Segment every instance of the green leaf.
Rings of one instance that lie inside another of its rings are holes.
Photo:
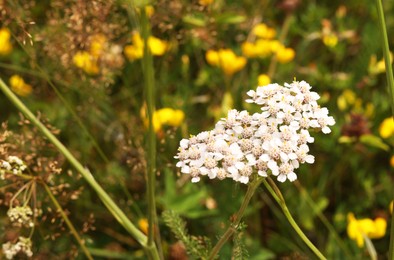
[[[216,22],[220,24],[238,24],[244,22],[246,19],[246,17],[242,15],[238,15],[231,13],[223,13],[225,14],[221,14],[216,17]]]
[[[370,134],[366,134],[368,135],[362,135],[360,138],[360,142],[366,145],[367,145],[381,149],[387,151],[389,151],[389,146],[385,143],[384,143],[380,137]]]
[[[207,25],[207,18],[204,16],[196,14],[188,14],[190,15],[185,15],[182,19],[184,23],[194,26],[199,27],[203,27]]]

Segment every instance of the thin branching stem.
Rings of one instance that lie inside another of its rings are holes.
[[[91,254],[85,245],[85,244],[84,240],[80,237],[77,231],[65,212],[59,203],[46,183],[42,182],[41,184],[43,185],[50,199],[55,206],[58,211],[68,227],[70,231],[74,237],[77,241],[85,255],[87,259],[92,260],[93,260],[93,258]]]
[[[381,34],[381,42],[384,56],[386,72],[387,82],[389,91],[391,108],[392,108],[392,114],[394,118],[394,78],[391,63],[390,51],[389,46],[384,13],[384,12],[381,0],[376,0],[377,9],[379,20],[379,27]],[[391,221],[390,239],[389,252],[389,259],[394,259],[394,214],[392,214]],[[394,186],[392,186],[392,197],[394,200]]]
[[[9,100],[32,122],[64,156],[69,162],[82,176],[87,182],[96,192],[101,200],[111,213],[116,219],[141,246],[143,246],[146,251],[155,255],[154,249],[147,247],[147,238],[130,220],[95,179],[88,169],[85,168],[71,153],[52,133],[45,125],[40,122],[38,118],[34,115],[8,87],[0,77],[0,88]]]
[[[233,221],[217,243],[212,250],[209,256],[209,259],[211,260],[215,258],[223,246],[231,237],[235,232],[236,231],[239,224],[252,197],[256,190],[262,182],[263,178],[259,177],[258,177],[252,181],[248,186],[248,188],[240,208],[236,214]]]
[[[303,232],[294,219],[288,209],[284,199],[283,196],[273,180],[269,177],[268,178],[268,182],[264,179],[263,178],[263,183],[266,188],[277,202],[281,208],[289,222],[294,229],[298,235],[304,242],[315,254],[319,259],[323,260],[327,259],[324,256],[314,245],[307,237]]]

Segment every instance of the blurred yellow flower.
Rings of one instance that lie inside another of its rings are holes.
[[[163,41],[158,38],[151,36],[148,39],[148,45],[152,53],[152,55],[158,56],[162,56],[166,51],[168,48],[168,43],[165,41]]]
[[[155,112],[153,117],[155,118],[156,117],[162,125],[168,125],[176,127],[181,125],[184,119],[184,112],[181,110],[177,110],[170,108],[163,108],[156,111]]]
[[[338,37],[334,34],[327,34],[329,35],[324,35],[322,39],[323,43],[327,46],[331,48],[335,47],[337,45],[338,41]]]
[[[8,28],[1,28],[0,31],[0,55],[8,55],[12,50],[12,46],[10,40],[11,34]]]
[[[338,108],[342,111],[346,110],[349,106],[353,105],[356,101],[357,96],[356,95],[352,90],[347,89],[342,92],[342,94],[338,97],[337,102]]]
[[[98,58],[102,53],[105,47],[106,42],[107,44],[107,39],[104,35],[100,34],[99,34],[92,36],[90,47],[90,54],[93,56]]]
[[[275,29],[272,28],[267,26],[267,25],[263,23],[260,23],[255,26],[254,26],[252,30],[253,34],[260,38],[271,39],[275,37],[276,33]]]
[[[357,220],[353,213],[348,213],[348,222],[347,231],[349,238],[350,238],[356,241],[359,247],[364,247],[364,236],[373,239],[381,238],[385,235],[387,226],[387,221],[383,218],[377,218],[374,220],[368,218]]]
[[[152,120],[154,131],[157,133],[162,129],[164,125],[172,126],[174,127],[178,127],[183,123],[184,119],[185,116],[183,111],[181,110],[169,108],[164,108],[154,111]],[[140,111],[140,114],[146,127],[148,127],[149,122],[146,110],[146,106],[143,106]]]
[[[222,69],[225,74],[230,76],[244,68],[247,62],[245,57],[239,56],[238,56],[230,49],[219,49],[218,51],[210,50],[209,49],[206,53],[206,59],[209,64],[213,66],[216,66]]]
[[[154,10],[155,11],[153,6],[151,5],[147,5],[146,7],[145,5],[145,10],[146,14],[149,18],[154,14]]]
[[[18,75],[13,75],[9,80],[11,88],[11,90],[20,96],[25,97],[31,94],[32,90],[32,86],[26,83],[25,82],[23,78]]]
[[[385,73],[385,63],[384,59],[382,59],[379,61],[377,61],[377,59],[376,55],[372,55],[370,59],[368,70],[370,74],[375,75],[381,73]],[[390,51],[390,61],[392,65],[393,59],[393,55]]]
[[[392,136],[394,133],[394,122],[392,117],[391,117],[384,119],[382,123],[380,124],[379,131],[380,136],[384,138],[388,138]]]
[[[86,51],[79,51],[74,55],[73,60],[74,64],[79,68],[83,70],[87,73],[93,75],[98,74],[99,72],[99,68],[97,62],[97,57],[94,56],[90,53]]]
[[[258,77],[258,86],[265,86],[271,83],[271,80],[267,74],[260,74]]]
[[[132,35],[132,44],[130,45],[125,46],[124,51],[126,56],[130,61],[142,58],[144,49],[144,43],[141,35],[137,32]],[[148,45],[152,55],[158,56],[162,56],[168,49],[168,43],[165,41],[161,40],[158,38],[151,36],[148,39]]]
[[[148,229],[149,225],[148,224],[148,220],[145,218],[141,218],[143,219],[139,219],[138,224],[139,228],[144,234],[148,234]]]
[[[273,41],[269,41],[269,47],[272,53],[275,53],[281,50],[285,49],[285,47],[280,41],[276,40],[271,40]]]
[[[272,40],[258,39],[255,43],[247,42],[242,43],[241,47],[243,55],[249,58],[255,58],[257,57],[264,58],[272,54]]]
[[[203,6],[207,6],[213,3],[214,0],[199,0],[199,4]]]
[[[284,47],[277,50],[276,55],[278,62],[283,63],[287,63],[293,60],[295,56],[295,52],[292,48],[288,48]]]
[[[392,155],[390,159],[390,166],[394,168],[394,155]]]
[[[389,205],[389,210],[392,215],[393,211],[394,201],[391,201]]]

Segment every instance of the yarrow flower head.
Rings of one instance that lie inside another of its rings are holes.
[[[32,243],[30,238],[28,238],[20,236],[17,243],[13,244],[10,242],[8,242],[2,245],[2,249],[3,253],[7,259],[13,259],[19,252],[23,253],[28,257],[32,257],[33,254],[31,249]]]
[[[0,160],[0,179],[4,179],[5,173],[7,173],[8,172],[16,175],[20,174],[27,169],[27,167],[21,159],[16,156],[8,156],[7,160]]]
[[[247,184],[254,175],[266,177],[270,175],[276,176],[277,180],[281,182],[297,180],[297,176],[294,171],[303,163],[313,164],[315,157],[309,153],[309,143],[314,143],[314,138],[310,136],[309,129],[313,128],[327,134],[331,132],[330,126],[335,124],[333,117],[328,115],[328,109],[318,105],[317,100],[321,97],[315,92],[311,91],[311,86],[304,81],[296,82],[290,84],[286,83],[282,86],[278,84],[271,84],[247,92],[248,98],[245,102],[257,104],[261,107],[261,113],[250,114],[246,111],[230,110],[226,119],[222,118],[215,126],[213,130],[201,133],[188,139],[181,140],[179,151],[175,158],[180,161],[175,165],[180,168],[182,173],[190,174],[193,182],[198,182],[201,176],[207,176],[211,179],[217,178],[221,180],[229,177],[235,181]]]
[[[33,213],[32,209],[28,206],[15,206],[17,207],[13,207],[8,210],[7,214],[11,222],[12,222],[18,226],[22,226],[33,227],[34,223],[32,217],[33,217]]]

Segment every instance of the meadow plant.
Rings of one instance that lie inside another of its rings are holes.
[[[389,49],[381,1],[376,0],[383,46],[383,59],[378,44],[374,9],[369,1],[338,3],[313,2],[292,0],[249,2],[202,0],[196,1],[160,0],[147,4],[143,1],[43,1],[0,1],[0,88],[4,94],[0,96],[0,120],[4,121],[0,129],[0,223],[0,258],[71,259],[117,258],[122,259],[308,259],[373,259],[394,258],[394,230],[392,170],[394,166],[394,123],[388,107],[394,111],[394,81],[392,73],[392,55]],[[390,96],[383,89],[382,73],[386,73]],[[277,84],[289,78],[295,78],[291,83]],[[386,1],[384,8],[390,10],[394,6]],[[388,31],[392,32],[392,22],[388,22]]]
[[[252,173],[264,177],[271,175],[275,176],[279,182],[294,181],[298,178],[294,171],[303,163],[314,163],[315,157],[309,154],[309,143],[314,143],[314,138],[310,136],[309,129],[315,129],[327,134],[331,132],[329,127],[335,124],[333,117],[328,115],[328,109],[320,106],[316,103],[320,96],[315,92],[311,91],[311,86],[304,81],[298,82],[296,81],[290,84],[286,83],[282,86],[278,84],[272,84],[265,86],[259,86],[256,91],[251,90],[247,93],[249,97],[246,102],[260,105],[262,112],[251,115],[246,111],[230,110],[228,116],[217,123],[214,130],[203,132],[188,139],[183,139],[180,143],[179,153],[176,157],[179,161],[176,166],[181,168],[182,173],[190,174],[193,182],[198,182],[201,176],[207,176],[211,179],[217,178],[221,180],[230,178],[237,182],[247,184],[250,178],[255,178]]]

